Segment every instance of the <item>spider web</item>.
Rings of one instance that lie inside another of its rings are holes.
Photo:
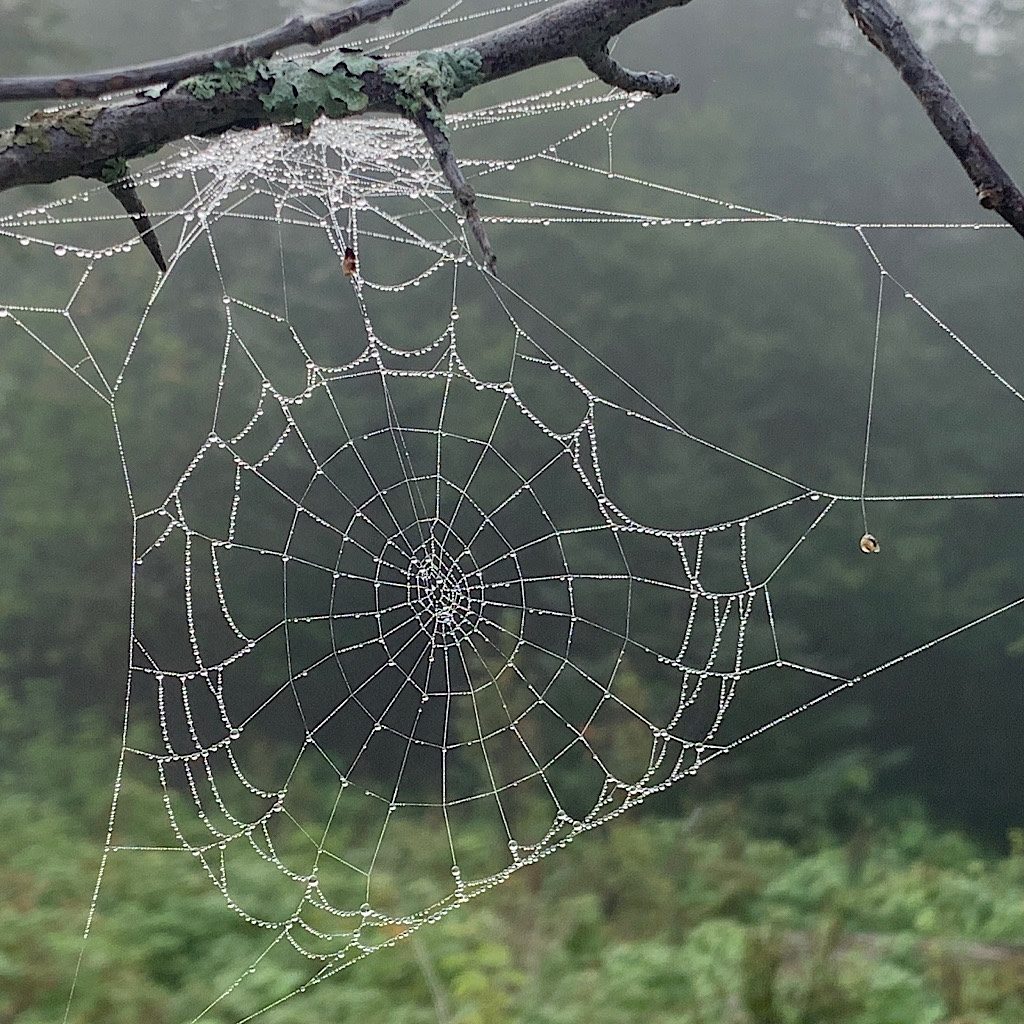
[[[133,543],[130,666],[123,746],[100,880],[111,858],[190,853],[233,911],[270,933],[267,947],[195,1020],[242,986],[272,950],[288,950],[309,963],[306,982],[249,1015],[253,1017],[400,939],[792,716],[1024,603],[1019,595],[926,637],[875,645],[855,670],[806,662],[779,633],[772,604],[793,582],[794,566],[824,533],[854,550],[876,503],[1019,500],[1022,492],[867,493],[874,406],[888,302],[902,302],[947,343],[960,349],[1017,416],[1022,391],[889,272],[878,239],[895,230],[982,228],[978,224],[878,224],[789,217],[617,173],[609,159],[614,125],[644,97],[611,95],[588,81],[452,117],[459,144],[490,127],[528,121],[534,146],[500,157],[467,158],[487,220],[510,229],[623,225],[693,231],[756,225],[852,236],[878,275],[864,382],[870,381],[857,491],[813,486],[708,438],[674,418],[511,284],[480,271],[449,191],[417,129],[393,118],[318,123],[305,140],[270,129],[187,146],[139,176],[169,256],[169,272],[137,299],[145,255],[119,216],[91,213],[89,192],[0,219],[0,235],[20,259],[38,259],[64,293],[43,304],[2,297],[0,327],[40,345],[110,410],[130,507]],[[627,449],[654,436],[751,481],[745,508],[672,526],[647,521],[620,485],[614,450]],[[510,184],[531,165],[643,192],[648,213],[519,198]],[[133,835],[118,815],[135,778],[159,780],[169,829],[163,845]],[[98,295],[140,305],[120,349],[93,340]],[[159,406],[160,375],[150,351],[169,336],[188,341],[175,401]],[[292,785],[312,775],[331,784],[326,814],[311,818],[292,798]],[[341,271],[347,248],[356,255],[355,273]],[[266,757],[268,733],[285,758]]]

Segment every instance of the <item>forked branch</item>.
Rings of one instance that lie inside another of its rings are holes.
[[[265,101],[280,77],[274,61],[247,81],[230,80],[229,74],[241,75],[244,67],[220,76],[221,86],[230,81],[230,87],[195,89],[196,78],[187,78],[162,90],[155,89],[122,99],[69,111],[38,114],[0,136],[0,190],[24,184],[52,182],[76,175],[95,178],[109,160],[127,161],[185,137],[214,135],[233,129],[249,129],[283,120]],[[530,17],[465,41],[433,51],[437,55],[453,55],[469,50],[478,56],[478,73],[451,96],[456,98],[472,87],[564,58],[602,53],[609,39],[636,22],[668,8],[684,6],[692,0],[564,0]],[[410,114],[389,74],[402,63],[400,56],[376,60],[372,68],[359,72],[356,85],[366,102],[329,112],[333,117],[373,110]],[[346,10],[368,10],[369,3],[377,13],[399,7],[397,0],[365,0]],[[322,63],[323,57],[290,62],[292,70]]]
[[[36,115],[0,135],[0,190],[23,184],[51,182],[72,176],[102,177],[104,167],[150,153],[186,136],[204,136],[291,120],[307,122],[321,112],[335,118],[370,111],[395,112],[422,122],[422,101],[412,102],[401,78],[409,57],[365,58],[339,48],[328,73],[321,69],[332,57],[266,63],[262,58],[296,42],[319,43],[357,25],[387,16],[408,0],[357,0],[349,8],[320,18],[294,19],[272,32],[211,52],[132,69],[71,78],[0,80],[0,99],[39,96],[90,96],[105,91],[163,82],[164,87],[108,103]],[[423,55],[435,65],[471,61],[474,73],[449,84],[445,96],[426,97],[436,116],[447,100],[458,98],[476,86],[565,58],[580,58],[600,79],[617,88],[660,95],[679,89],[673,76],[624,69],[608,55],[608,42],[633,24],[666,9],[686,6],[692,0],[561,0],[518,22]],[[991,152],[940,74],[886,0],[841,0],[868,39],[891,60],[973,182],[980,201],[1024,235],[1024,196]],[[490,267],[494,258],[474,198],[439,128],[426,134]],[[300,79],[324,88],[317,75],[340,75],[346,80],[320,104],[295,92],[293,110],[281,109],[280,101]]]
[[[496,258],[469,187],[441,127],[444,105],[475,86],[566,57],[584,58],[606,82],[659,95],[679,87],[670,76],[635,74],[619,67],[607,55],[608,40],[634,23],[667,8],[685,6],[691,0],[565,0],[516,23],[417,57],[370,58],[344,50],[306,60],[266,62],[262,57],[292,42],[317,42],[352,25],[389,14],[407,0],[360,0],[344,11],[309,22],[296,19],[274,32],[218,51],[140,68],[89,76],[46,80],[47,95],[83,96],[107,89],[160,82],[162,87],[100,105],[32,115],[28,121],[0,134],[0,190],[22,184],[51,182],[75,175],[102,179],[106,169],[186,137],[299,121],[306,127],[320,112],[335,117],[369,111],[395,112],[413,118],[423,128],[491,271]],[[40,95],[40,80],[23,80],[22,84],[0,81],[0,97]],[[201,68],[204,74],[180,77]],[[156,244],[150,227],[146,241]],[[159,266],[163,261],[149,245]]]

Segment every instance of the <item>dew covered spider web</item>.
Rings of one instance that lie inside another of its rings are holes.
[[[819,558],[864,559],[857,546],[881,510],[1019,501],[1020,491],[996,483],[986,492],[869,488],[877,386],[884,378],[887,329],[907,318],[979,380],[1011,431],[1024,401],[1020,387],[888,270],[885,241],[895,233],[979,228],[798,219],[618,173],[607,159],[614,128],[643,97],[612,94],[592,80],[452,116],[450,124],[502,255],[518,232],[648,229],[650,247],[665,233],[735,232],[739,244],[758,231],[842,235],[866,262],[877,286],[851,364],[863,402],[852,446],[854,487],[839,489],[826,469],[801,479],[712,436],[630,384],[628,353],[597,354],[573,329],[574,308],[540,309],[518,287],[514,265],[496,279],[482,271],[446,184],[417,128],[394,118],[319,122],[304,140],[273,129],[189,144],[137,176],[170,264],[154,286],[146,252],[99,188],[0,219],[4,259],[39,268],[30,297],[6,283],[0,297],[2,344],[37,343],[112,415],[112,456],[122,463],[132,529],[130,660],[124,740],[100,879],[116,860],[134,859],[135,871],[158,870],[159,856],[189,854],[231,911],[267,933],[266,948],[194,1016],[240,994],[267,957],[288,956],[305,964],[302,983],[270,1002],[251,997],[248,1020],[411,933],[798,713],[1024,604],[1010,586],[1002,603],[936,622],[930,635],[873,637],[854,666],[794,655],[808,646],[777,628],[776,612]],[[675,523],[649,517],[622,464],[673,451]],[[163,841],[141,834],[130,811],[134,780],[157,781],[164,799]],[[702,505],[702,466],[750,483],[740,504]],[[574,203],[574,182],[596,177],[623,194],[621,206]],[[327,781],[330,797],[316,816],[292,802],[293,785],[312,777]],[[524,198],[517,183],[533,167],[564,187],[556,198]],[[90,905],[87,938],[103,891],[99,883]],[[356,254],[355,273],[342,272],[347,248]]]

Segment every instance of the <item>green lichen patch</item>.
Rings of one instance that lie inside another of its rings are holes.
[[[92,138],[92,127],[100,112],[98,108],[74,110],[61,114],[54,119],[53,126],[60,129],[77,138],[87,141]]]
[[[17,124],[0,134],[0,153],[14,146],[21,147],[34,147],[43,152],[49,152],[54,142],[50,133],[55,129],[60,129],[77,138],[87,141],[91,138],[92,126],[101,111],[98,107],[57,113],[47,112],[35,112],[26,121]]]
[[[335,60],[334,68],[344,67],[350,75],[360,76],[377,68],[378,62],[373,58],[361,53],[339,53],[336,58],[330,57],[321,63],[328,63]]]
[[[99,179],[104,183],[108,185],[113,184],[128,176],[129,171],[127,162],[123,157],[115,156],[106,160],[102,166],[99,175]]]
[[[339,117],[366,109],[369,101],[360,76],[377,68],[377,62],[365,55],[338,53],[322,59],[311,65],[303,65],[291,60],[276,62],[268,68],[264,77],[272,82],[271,88],[261,99],[276,121],[298,121],[308,128],[321,113],[331,117]]]
[[[0,142],[0,151],[15,147],[34,147],[43,152],[49,152],[52,148],[52,141],[49,135],[50,125],[30,122],[16,124]]]
[[[266,61],[256,61],[241,67],[236,67],[224,62],[216,62],[213,71],[183,80],[180,85],[198,99],[210,99],[219,94],[236,92],[266,76]]]
[[[481,81],[481,54],[472,48],[461,48],[451,51],[427,51],[391,64],[384,70],[384,78],[396,88],[396,102],[400,108],[414,118],[421,112],[442,127],[444,110],[450,101],[459,97]]]

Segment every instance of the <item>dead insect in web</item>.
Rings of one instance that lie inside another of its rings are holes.
[[[347,277],[352,277],[356,274],[357,268],[357,263],[355,251],[350,247],[345,248],[342,264],[343,275]]]
[[[868,553],[880,553],[880,545],[877,539],[871,533],[865,533],[860,540],[859,544],[861,552]]]
[[[278,125],[279,129],[286,137],[294,139],[305,139],[309,137],[311,130],[311,126],[298,122],[293,123],[289,123]]]

